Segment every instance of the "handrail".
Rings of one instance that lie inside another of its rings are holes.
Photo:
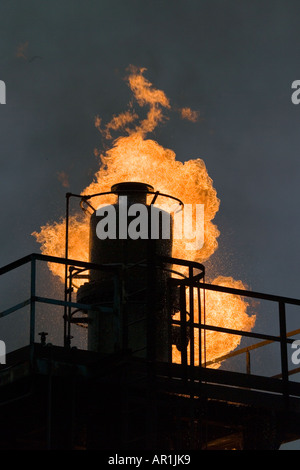
[[[181,297],[181,315],[180,320],[171,319],[171,323],[181,327],[185,333],[189,329],[197,328],[204,333],[209,330],[261,339],[260,342],[222,356],[210,361],[203,361],[199,360],[199,364],[204,367],[217,363],[234,356],[240,355],[275,342],[279,342],[281,347],[281,360],[282,372],[274,377],[283,377],[283,381],[287,384],[287,378],[291,373],[287,366],[287,345],[293,341],[292,336],[300,333],[300,329],[286,333],[285,304],[300,306],[300,300],[293,298],[222,286],[206,283],[204,279],[205,270],[203,265],[198,262],[169,257],[161,257],[158,266],[167,269],[166,264],[184,266],[188,268],[187,278],[181,279],[172,278],[171,282],[180,287]],[[280,332],[278,336],[264,334],[209,325],[200,322],[196,323],[193,318],[193,311],[186,312],[186,304],[182,295],[186,288],[189,288],[191,302],[194,287],[198,289],[198,295],[202,289],[204,294],[207,290],[216,291],[243,297],[250,297],[274,302],[279,305]],[[124,267],[122,263],[98,264],[36,253],[32,253],[0,268],[0,276],[31,262],[31,293],[30,298],[0,313],[0,317],[11,313],[29,304],[31,309],[31,316],[30,345],[34,340],[35,303],[39,302],[68,307],[89,309],[89,306],[66,300],[56,300],[37,296],[35,290],[35,277],[36,261],[41,261],[49,263],[56,263],[88,270],[92,269],[112,272],[119,275]],[[195,333],[191,331],[191,341]],[[185,318],[187,313],[190,318]],[[198,271],[195,275],[194,270]]]
[[[50,262],[61,264],[73,265],[81,267],[88,269],[92,269],[112,271],[122,265],[121,263],[103,264],[99,264],[82,261],[78,260],[62,258],[50,255],[45,255],[37,253],[33,253],[18,260],[8,264],[0,268],[0,275],[4,274],[10,271],[28,263],[34,260]]]
[[[4,274],[10,271],[26,264],[30,262],[35,255],[36,254],[32,254],[21,258],[18,260],[10,263],[0,268],[0,275]]]
[[[300,299],[298,299],[287,297],[270,294],[267,294],[259,292],[240,289],[216,285],[214,284],[202,283],[201,286],[204,289],[208,290],[212,290],[226,293],[240,295],[238,296],[250,297],[259,299],[272,301],[278,303],[282,302],[282,303],[300,306]]]
[[[89,269],[113,271],[123,265],[121,263],[103,264],[99,264],[82,261],[68,258],[68,259],[58,257],[49,255],[45,255],[37,253],[33,253],[0,268],[0,275],[4,274],[10,271],[28,263],[34,259],[37,260],[62,264],[73,265]],[[249,297],[277,302],[282,302],[287,304],[300,306],[300,299],[297,299],[289,297],[263,293],[256,291],[252,291],[241,289],[222,286],[202,282],[199,286],[201,289],[223,292],[225,293],[238,295],[244,297]],[[162,260],[171,264],[176,264],[189,267],[190,266],[196,269],[203,269],[204,265],[194,261],[185,260],[169,257],[161,257]],[[197,277],[198,273],[194,276]]]
[[[238,350],[219,357],[213,360],[206,362],[205,366],[218,363],[230,358],[233,357],[240,355],[267,345],[272,344],[276,341],[277,341],[281,340],[277,338],[275,339],[268,339],[252,345],[247,346]],[[292,336],[295,335],[300,334],[300,329],[296,329],[286,334],[287,338]],[[289,340],[289,342],[293,341],[294,340]],[[280,375],[282,374],[278,374],[278,376]]]
[[[188,267],[193,267],[191,268],[197,269],[201,271],[205,272],[205,266],[202,264],[198,262],[190,260],[184,260],[177,258],[166,256],[160,256],[159,259],[164,262],[167,263],[171,264],[175,264]]]

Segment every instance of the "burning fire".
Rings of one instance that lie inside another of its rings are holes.
[[[176,160],[176,154],[171,150],[163,147],[153,140],[146,139],[146,135],[154,130],[158,124],[167,119],[162,110],[172,110],[170,102],[163,91],[154,88],[144,76],[145,69],[141,69],[131,66],[128,70],[127,82],[139,107],[148,107],[146,117],[140,120],[132,101],[129,105],[128,110],[113,117],[109,123],[103,125],[100,116],[95,117],[95,125],[105,139],[113,139],[112,133],[122,131],[125,136],[115,138],[110,148],[103,155],[96,149],[95,154],[99,157],[100,167],[91,184],[81,192],[84,196],[109,191],[113,184],[129,181],[141,181],[152,185],[158,191],[177,197],[185,204],[204,204],[205,231],[203,247],[197,251],[192,251],[186,247],[189,240],[174,240],[173,257],[201,262],[208,260],[218,247],[219,230],[212,221],[219,209],[219,199],[203,160],[199,158],[189,160],[183,163]],[[206,295],[206,324],[222,326],[248,331],[253,328],[256,316],[247,316],[247,305],[241,297],[209,291]],[[89,233],[89,216],[82,212],[69,217],[69,258],[89,261],[88,247]],[[38,232],[32,233],[41,245],[41,249],[44,254],[65,257],[65,219],[58,222],[48,223]],[[240,337],[216,332],[206,332],[206,359],[210,360],[230,352],[240,344]],[[180,108],[179,113],[182,118],[195,122],[198,118],[198,113],[188,108]],[[239,288],[244,288],[242,282],[222,277],[211,282]],[[93,206],[97,208],[101,204],[109,204],[115,201],[112,195],[93,199]],[[64,281],[64,266],[49,264],[52,273]],[[165,207],[166,201],[162,201]]]
[[[239,296],[220,292],[207,290],[205,294],[205,319],[202,312],[201,323],[208,325],[245,331],[249,331],[253,328],[255,321],[255,316],[248,317],[247,311],[248,303]],[[241,338],[239,335],[228,334],[209,330],[202,331],[201,340],[201,351],[202,363],[209,363],[209,367],[214,368],[218,368],[221,364],[216,360],[229,353],[233,350],[240,344]],[[212,281],[213,284],[231,288],[244,289],[245,287],[242,281],[235,280],[231,277],[219,276]],[[195,328],[194,335],[194,359],[195,365],[199,364],[199,331]],[[198,308],[198,299],[195,292],[194,299],[194,320],[196,324],[199,321]],[[173,355],[175,362],[181,362],[181,354],[174,345],[173,348]],[[189,310],[189,299],[187,294],[186,298],[187,310]],[[188,346],[188,361],[189,363],[190,346]],[[201,301],[203,306],[203,291],[201,294]],[[179,314],[174,317],[179,320]],[[210,363],[210,361],[216,361],[215,363]]]

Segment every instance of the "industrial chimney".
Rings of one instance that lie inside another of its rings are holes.
[[[112,273],[104,270],[91,270],[88,283],[84,284],[77,292],[77,302],[95,306],[101,310],[88,310],[88,349],[105,354],[111,354],[120,350],[122,338],[127,335],[127,348],[137,357],[146,357],[150,340],[154,348],[155,360],[166,361],[171,339],[168,330],[168,318],[166,301],[167,283],[171,271],[162,268],[158,260],[162,257],[172,257],[172,217],[170,213],[153,205],[154,188],[148,184],[137,182],[122,182],[111,187],[111,192],[117,195],[116,203],[109,206],[100,206],[102,210],[95,210],[91,216],[90,223],[89,257],[91,263],[108,266],[117,264],[122,267],[123,291],[123,313],[117,312],[113,316],[100,309],[112,302],[115,294],[115,286]],[[116,224],[113,236],[99,237],[98,223],[109,215],[114,216]],[[132,236],[131,224],[140,230]],[[149,339],[149,319],[153,327]],[[147,203],[147,197],[152,194],[152,202]]]

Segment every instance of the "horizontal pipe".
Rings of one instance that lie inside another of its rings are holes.
[[[253,345],[248,346],[219,357],[206,363],[206,365],[209,365],[223,361],[232,357],[234,357],[251,351],[268,345],[273,344],[274,340],[267,340],[259,342]],[[300,333],[300,329],[296,329],[286,334],[287,338]],[[291,343],[296,339],[288,339],[287,342]]]
[[[49,262],[60,264],[74,265],[80,267],[87,269],[91,269],[109,271],[115,271],[123,265],[121,263],[109,264],[104,265],[80,261],[79,260],[69,259],[35,253],[24,257],[1,268],[0,269],[0,275],[4,274],[10,271],[26,264],[34,260]]]
[[[81,310],[89,310],[100,311],[104,313],[111,313],[113,312],[113,308],[105,307],[101,307],[93,305],[83,304],[79,303],[60,300],[36,296],[34,299],[37,302],[50,304],[55,305],[71,307]]]
[[[227,293],[241,296],[245,297],[249,297],[276,302],[282,302],[288,304],[296,305],[300,306],[300,299],[297,299],[269,294],[268,294],[240,289],[232,288],[211,284],[203,283],[199,283],[197,286],[202,289],[209,290],[217,291]]]
[[[4,274],[12,270],[22,266],[30,262],[34,256],[34,254],[31,254],[19,259],[20,260],[15,261],[4,266],[5,267],[0,268],[0,275]]]
[[[223,333],[237,335],[242,336],[246,336],[254,338],[259,338],[264,340],[280,342],[281,338],[279,336],[267,335],[259,333],[255,333],[241,330],[237,330],[221,327],[211,325],[207,325],[196,323],[191,323],[193,324],[188,323],[189,325],[195,328],[199,328],[202,330],[208,330],[215,331]],[[181,321],[179,320],[172,320],[172,323],[176,325],[181,325]],[[288,341],[292,342],[292,339]]]
[[[0,313],[0,318],[4,317],[26,306],[30,304],[31,302],[31,298],[28,299]]]

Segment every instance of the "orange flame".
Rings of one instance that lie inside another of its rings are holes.
[[[132,102],[127,111],[114,116],[106,126],[102,127],[102,119],[97,116],[94,124],[105,138],[112,139],[111,131],[124,130],[128,135],[115,138],[110,149],[104,154],[97,153],[100,157],[100,167],[91,184],[82,191],[81,195],[90,195],[111,190],[111,186],[116,183],[130,181],[141,181],[152,185],[158,191],[172,195],[182,200],[184,204],[204,204],[204,221],[205,227],[203,247],[197,251],[191,251],[187,246],[188,240],[174,240],[173,257],[204,262],[215,252],[218,246],[217,239],[220,231],[212,221],[219,209],[219,200],[211,178],[209,177],[204,161],[199,158],[189,160],[183,163],[176,160],[176,154],[171,150],[163,147],[153,140],[145,138],[146,134],[153,131],[157,125],[165,119],[163,108],[171,110],[170,102],[163,91],[155,89],[144,76],[145,69],[130,66],[127,82],[139,106],[149,108],[145,119],[138,121],[138,114],[134,111]],[[247,305],[241,298],[210,291],[207,295],[207,319],[215,325],[248,330],[254,326],[255,316],[249,317],[246,312]],[[69,257],[77,260],[89,261],[88,249],[89,231],[89,217],[82,213],[69,218]],[[65,257],[65,219],[59,222],[49,223],[33,234],[39,243],[44,254],[60,256]],[[206,335],[207,340],[206,344],[207,358],[211,359],[235,349],[241,338],[213,332]],[[229,278],[220,278],[215,281],[227,285],[243,288],[243,283]],[[64,266],[50,264],[50,268],[53,274],[64,280]],[[97,207],[102,203],[112,203],[112,196],[93,198],[93,206]],[[185,110],[181,117],[193,119],[199,114]]]
[[[27,42],[19,44],[16,51],[16,56],[17,58],[21,58],[27,60],[28,60],[27,53],[28,46],[29,42],[27,40]]]
[[[201,314],[201,323],[210,326],[215,326],[223,328],[231,328],[243,331],[250,331],[254,326],[256,318],[255,315],[248,316],[247,311],[248,304],[241,296],[208,290],[205,293],[205,318],[203,311]],[[208,367],[217,368],[221,365],[218,359],[232,351],[240,344],[241,338],[239,335],[228,334],[210,330],[203,330],[201,336],[201,353],[202,363],[210,363]],[[230,277],[219,276],[211,282],[212,284],[237,289],[244,289],[245,287],[242,281],[237,281]],[[199,365],[199,330],[195,329],[194,336],[194,359],[195,365]],[[196,292],[194,294],[194,320],[196,324],[199,320],[198,305],[198,298]],[[173,357],[176,362],[181,362],[181,354],[173,345]],[[188,291],[186,296],[187,310],[189,311]],[[203,306],[203,292],[201,292],[201,301]],[[190,349],[190,344],[187,350],[189,359]],[[179,319],[178,313],[174,319]]]
[[[69,181],[69,179],[67,173],[64,171],[62,171],[57,173],[58,180],[60,181],[63,187],[68,188],[70,186]]]
[[[180,109],[181,118],[186,119],[192,122],[197,122],[199,118],[199,112],[191,110],[190,108],[186,107]]]

